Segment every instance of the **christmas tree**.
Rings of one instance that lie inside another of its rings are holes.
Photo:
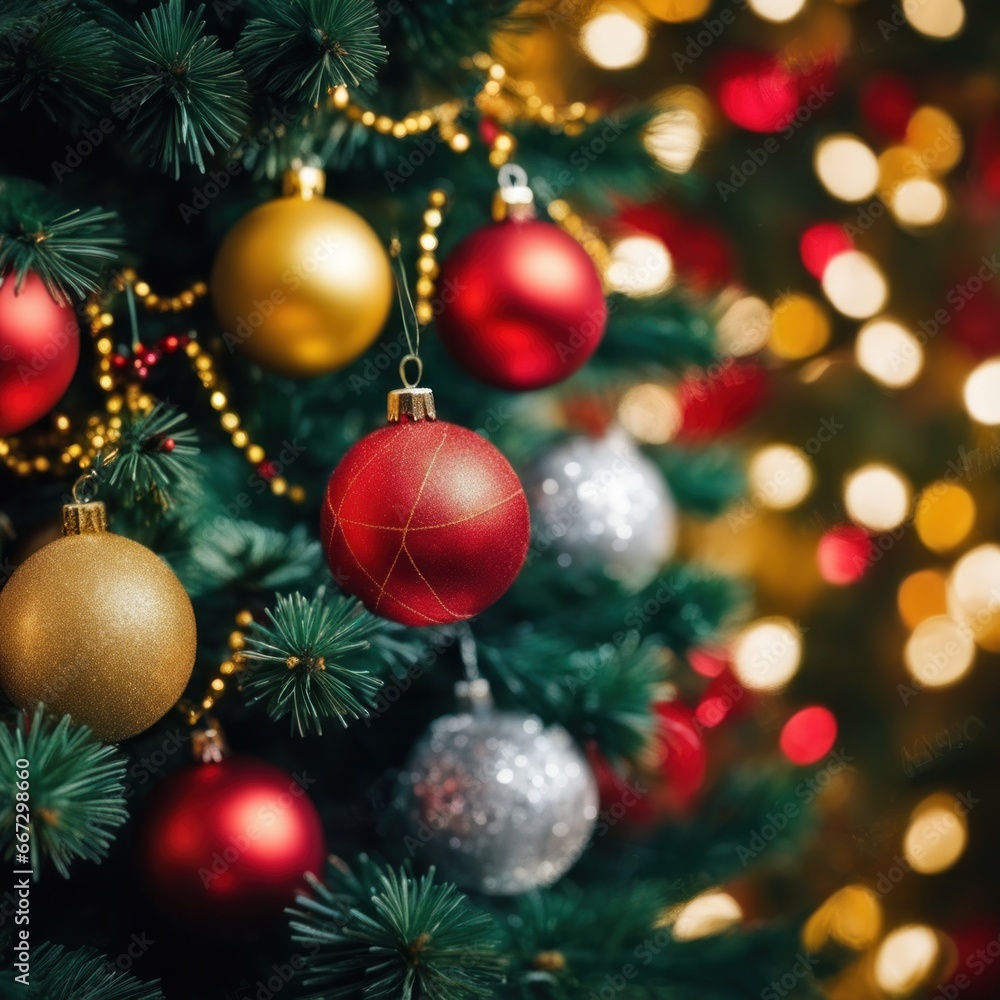
[[[937,785],[917,797],[909,820],[883,811],[888,796],[914,797],[871,741],[886,708],[868,633],[891,614],[875,564],[911,511],[910,479],[926,484],[913,524],[932,552],[952,551],[971,533],[967,500],[932,488],[935,464],[961,433],[943,369],[926,372],[915,318],[888,315],[890,254],[938,288],[951,224],[949,176],[963,158],[962,129],[943,106],[972,106],[980,129],[975,218],[992,218],[990,97],[957,87],[996,31],[971,32],[961,0],[926,0],[914,10],[850,10],[822,0],[644,0],[644,5],[388,0],[216,0],[211,5],[13,0],[0,9],[0,375],[0,684],[8,701],[0,739],[3,844],[11,878],[1,921],[5,995],[62,998],[672,998],[815,997],[899,997],[955,978],[984,925],[956,911],[951,942],[907,892],[885,902],[877,864],[842,842],[900,823],[924,873],[943,871],[961,855],[970,807]],[[944,572],[926,568],[898,592],[913,683],[953,684],[992,640],[986,547],[955,567],[951,587],[966,603],[944,605]],[[921,376],[939,387],[919,419],[869,385],[902,392]],[[965,389],[971,416],[995,424],[989,361]],[[934,426],[921,466],[892,452],[910,424]],[[950,59],[934,92],[915,77],[938,51]]]

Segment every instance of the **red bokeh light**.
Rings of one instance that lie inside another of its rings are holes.
[[[780,746],[782,751],[791,762],[800,765],[808,765],[816,762],[831,750],[837,737],[837,724],[835,716],[827,709],[821,706],[812,706],[801,710],[789,718],[783,727],[780,738]]]
[[[858,581],[864,576],[870,565],[870,535],[863,529],[854,525],[840,525],[824,533],[819,542],[817,550],[817,559],[821,575],[828,583],[840,586],[848,585]]]
[[[808,228],[803,234],[800,241],[800,255],[804,266],[814,278],[821,279],[824,272],[831,259],[841,253],[853,249],[853,241],[841,225],[834,223],[819,223]]]

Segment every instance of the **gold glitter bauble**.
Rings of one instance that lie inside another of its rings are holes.
[[[211,277],[211,296],[227,345],[238,347],[261,367],[290,377],[316,376],[335,371],[357,358],[375,340],[384,325],[392,303],[393,279],[388,256],[376,233],[361,216],[345,206],[325,198],[292,196],[276,199],[255,208],[230,230],[217,253]]]
[[[166,714],[181,696],[193,670],[196,646],[195,618],[188,595],[166,563],[145,546],[105,530],[65,536],[39,549],[18,568],[0,594],[0,684],[13,703],[26,710],[41,701],[55,713],[71,715],[74,722],[87,725],[103,741],[116,742],[142,732]]]

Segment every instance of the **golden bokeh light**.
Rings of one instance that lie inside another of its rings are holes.
[[[937,615],[947,614],[947,578],[941,571],[929,569],[915,572],[904,579],[900,585],[897,594],[897,606],[901,619],[910,630],[915,629],[922,621]]]
[[[859,251],[850,250],[837,255],[830,260],[823,273],[822,284],[824,291],[832,305],[845,316],[856,319],[868,319],[882,310],[888,297],[888,286],[882,271],[871,257]]]
[[[825,138],[817,145],[814,156],[814,168],[821,183],[832,196],[846,202],[857,202],[873,196],[879,181],[879,163],[875,154],[859,137],[846,133],[839,133]]]
[[[766,345],[771,334],[773,322],[773,313],[769,305],[760,297],[745,295],[738,298],[727,307],[716,323],[717,342],[721,353],[737,357],[753,354],[760,350]]]
[[[980,423],[990,426],[1000,425],[1000,358],[992,358],[983,362],[972,371],[965,382],[963,393],[965,407],[971,418]]]
[[[898,187],[906,181],[927,176],[928,172],[918,152],[909,146],[897,145],[888,148],[881,153],[878,158],[879,173],[878,194],[887,204],[891,204],[894,194]]]
[[[964,152],[964,143],[961,131],[955,119],[941,108],[927,105],[917,109],[908,122],[905,139],[906,144],[918,154],[921,166],[931,173],[940,174],[948,172],[958,164]]]
[[[595,65],[610,70],[627,68],[640,63],[648,51],[648,34],[646,26],[625,10],[605,9],[586,21],[580,30],[579,41],[584,52]]]
[[[610,258],[606,266],[605,275],[608,284],[613,290],[638,298],[661,294],[669,287],[673,279],[673,261],[664,243],[656,237],[647,235],[630,235],[616,241],[610,248]]]
[[[711,6],[712,0],[642,0],[643,5],[650,14],[660,20],[669,23],[679,23],[696,19],[705,15]]]
[[[757,620],[746,626],[737,636],[732,645],[731,653],[733,670],[740,682],[748,689],[760,691],[779,691],[794,677],[800,665],[802,653],[801,633],[792,620],[782,617],[772,617]]]
[[[925,546],[936,552],[944,552],[954,548],[966,539],[975,524],[976,508],[974,499],[965,488],[942,480],[931,484],[921,493],[916,506],[914,521],[918,535]]]
[[[643,139],[646,149],[663,168],[671,172],[681,174],[690,170],[702,146],[705,134],[702,119],[693,108],[677,106],[663,111],[652,118],[645,130]]]
[[[936,224],[944,218],[948,204],[945,189],[938,182],[925,178],[915,178],[902,181],[895,189],[891,198],[890,207],[899,224],[915,228],[928,227]]]
[[[927,687],[945,687],[954,684],[969,672],[975,657],[975,645],[969,628],[960,624],[947,615],[938,615],[924,620],[915,628],[905,646],[904,659],[909,675]]]
[[[855,344],[855,354],[859,367],[884,385],[894,388],[902,388],[912,383],[918,376],[923,366],[923,348],[915,336],[898,321],[885,317],[866,323],[858,333]]]
[[[771,330],[768,347],[779,357],[792,360],[805,358],[823,349],[829,341],[831,330],[829,317],[821,304],[809,296],[795,293],[783,296],[774,305]]]
[[[760,449],[752,457],[748,466],[748,488],[751,495],[764,506],[776,509],[789,509],[799,504],[808,494],[813,484],[813,470],[808,456],[800,449],[789,445],[775,444]]]
[[[906,859],[915,871],[925,874],[934,874],[942,872],[953,866],[963,854],[967,843],[968,831],[963,807],[954,796],[947,793],[936,793],[926,798],[914,809],[903,839],[903,848]]]
[[[675,394],[665,387],[651,382],[632,387],[625,393],[618,407],[618,419],[628,432],[641,442],[651,444],[662,444],[672,439],[680,427],[682,414]]]
[[[879,947],[875,957],[874,976],[878,986],[892,996],[904,996],[924,984],[934,970],[940,954],[940,946],[937,935],[930,927],[915,924],[901,927],[888,934]]]
[[[963,555],[956,563],[948,579],[947,601],[949,614],[956,620],[967,625],[976,644],[990,651],[1000,651],[1000,547],[994,544],[984,544]]]
[[[806,0],[749,0],[749,6],[751,10],[763,19],[776,23],[787,22],[796,16],[804,9]]]
[[[872,531],[890,531],[904,521],[910,509],[911,489],[905,478],[896,470],[884,464],[872,463],[858,469],[846,478],[844,489],[844,500],[847,512],[852,521]]]
[[[901,5],[907,20],[914,29],[925,36],[937,39],[950,39],[960,33],[965,23],[965,9],[962,0],[920,0],[916,2],[912,1]]]
[[[874,945],[881,933],[883,918],[881,903],[873,890],[864,885],[854,884],[845,886],[832,894],[810,917],[803,930],[802,941],[808,950],[817,952],[829,939],[857,951],[864,950]]]
[[[743,912],[738,902],[729,893],[717,889],[704,892],[693,898],[681,908],[674,919],[673,928],[673,938],[682,941],[690,941],[718,934],[740,923],[743,918]]]

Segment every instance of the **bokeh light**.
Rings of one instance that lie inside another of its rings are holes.
[[[701,118],[694,109],[686,107],[672,107],[655,115],[646,128],[644,135],[644,144],[647,150],[662,167],[671,172],[681,174],[690,170],[702,146],[704,139],[704,128]]]
[[[898,321],[883,317],[869,322],[860,329],[855,342],[855,354],[859,367],[878,381],[891,388],[902,388],[912,383],[918,376],[923,366],[923,348],[915,336]]]
[[[829,317],[819,302],[806,295],[794,293],[781,297],[774,305],[772,326],[769,344],[771,351],[779,357],[792,360],[808,357],[823,349],[829,341],[831,330]]]
[[[790,20],[799,14],[805,6],[806,0],[749,0],[749,6],[751,10],[763,19],[776,23],[782,23]]]
[[[718,889],[714,889],[702,893],[692,899],[680,909],[676,916],[673,926],[673,937],[681,941],[690,941],[721,933],[739,923],[743,917],[743,911],[739,904],[730,894]]]
[[[873,531],[882,532],[892,530],[904,521],[909,511],[911,495],[910,485],[898,471],[884,464],[873,463],[858,469],[847,478],[844,489],[844,500],[848,515],[856,523]]]
[[[973,549],[957,561],[948,579],[947,601],[949,614],[955,619],[968,625],[977,644],[991,651],[1000,651],[1000,547],[993,544],[986,544]]]
[[[901,224],[916,228],[935,225],[943,219],[947,208],[947,197],[944,189],[938,182],[925,178],[915,178],[902,181],[895,189],[892,195],[890,206],[895,217]]]
[[[966,380],[963,393],[965,406],[970,416],[979,423],[990,426],[1000,425],[1000,358],[992,358],[983,362],[973,370]]]
[[[803,942],[810,951],[817,951],[830,939],[857,951],[869,948],[877,941],[882,929],[882,905],[873,890],[865,885],[846,885],[832,894],[815,912],[808,920],[803,930]]]
[[[838,255],[831,259],[824,272],[822,282],[824,291],[833,306],[844,315],[856,319],[867,319],[882,310],[888,297],[888,287],[882,271],[871,257],[853,249]]]
[[[800,240],[800,255],[804,266],[815,278],[821,279],[824,271],[832,258],[841,253],[853,249],[852,239],[843,226],[836,223],[819,223],[808,228],[803,234]]]
[[[748,689],[762,691],[775,691],[785,686],[797,672],[801,661],[802,649],[801,633],[789,618],[773,617],[755,621],[746,626],[737,636],[733,643],[731,651],[733,671],[739,681]]]
[[[644,0],[644,6],[655,18],[668,23],[678,23],[693,20],[706,14],[711,6],[712,0]]]
[[[739,357],[755,353],[766,345],[771,334],[773,322],[773,314],[769,305],[760,297],[745,295],[738,298],[727,307],[716,323],[717,340],[721,353]]]
[[[613,290],[638,298],[660,294],[670,286],[673,278],[673,261],[664,243],[655,237],[647,235],[630,235],[616,241],[610,248],[610,255],[605,274],[608,283]]]
[[[899,145],[889,147],[880,154],[878,159],[879,173],[878,194],[886,204],[891,205],[896,191],[900,185],[915,178],[926,177],[928,172],[918,152],[909,146]]]
[[[648,33],[645,26],[628,12],[621,10],[608,9],[597,13],[582,26],[579,37],[581,47],[590,60],[601,68],[610,70],[627,68],[638,64],[645,57],[648,47]]]
[[[799,87],[795,76],[779,57],[769,53],[743,51],[727,53],[719,69],[717,89],[719,106],[730,121],[749,130],[759,132],[772,132],[785,127],[799,107]]]
[[[819,180],[832,196],[846,202],[857,202],[873,196],[879,181],[879,164],[875,153],[858,137],[845,133],[840,133],[825,138],[817,145],[814,156],[814,166]]]
[[[926,798],[914,809],[903,839],[903,848],[905,857],[914,870],[923,874],[933,874],[942,872],[954,865],[964,852],[968,836],[967,824],[962,807],[955,797],[946,793],[937,793]]]
[[[955,683],[969,672],[975,657],[975,644],[969,629],[963,626],[947,615],[938,615],[924,620],[917,625],[906,644],[904,652],[904,660],[909,674],[916,680],[929,687],[944,687]]]
[[[960,129],[953,117],[940,108],[928,105],[917,108],[907,123],[905,143],[918,154],[921,166],[931,173],[940,174],[946,173],[958,164],[964,152],[964,143]]]
[[[903,996],[911,992],[924,983],[932,973],[939,957],[940,947],[937,935],[927,926],[914,924],[898,928],[885,937],[875,956],[874,975],[877,985],[892,996]]]
[[[871,538],[867,531],[856,525],[847,524],[837,526],[825,532],[821,537],[817,546],[817,561],[822,578],[833,585],[843,586],[855,583],[864,576],[871,564]]]
[[[645,383],[630,388],[623,397],[618,407],[618,419],[628,432],[641,442],[651,444],[662,444],[672,439],[681,425],[682,414],[676,395],[668,388],[652,383]]]
[[[782,751],[792,763],[802,766],[812,764],[824,757],[833,747],[837,734],[837,722],[832,712],[821,706],[810,706],[797,712],[788,719],[782,729],[779,742]]]
[[[902,581],[897,592],[897,606],[901,619],[910,630],[915,629],[922,621],[933,616],[946,614],[948,609],[947,596],[947,577],[940,570],[926,569],[911,574]]]
[[[748,483],[750,493],[765,506],[777,509],[789,509],[800,503],[811,490],[813,482],[813,471],[808,456],[798,448],[789,445],[775,444],[761,449],[754,454],[748,465]]]
[[[907,20],[915,30],[929,37],[939,39],[948,39],[957,35],[963,28],[965,21],[965,9],[962,0],[912,0],[901,5]]]
[[[942,480],[931,484],[921,493],[916,505],[914,521],[918,535],[925,546],[936,552],[943,552],[952,549],[964,541],[974,526],[976,514],[975,500],[965,488]]]

